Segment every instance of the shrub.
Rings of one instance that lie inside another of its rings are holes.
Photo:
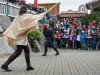
[[[42,37],[42,35],[39,30],[37,30],[30,32],[28,35],[28,37],[29,41],[38,40],[40,40]]]

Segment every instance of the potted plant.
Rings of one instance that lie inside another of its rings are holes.
[[[42,36],[42,35],[39,30],[37,30],[30,32],[28,35],[28,39],[33,51],[38,52],[41,50],[41,47],[38,41],[41,40]]]

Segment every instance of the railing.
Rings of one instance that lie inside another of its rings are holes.
[[[6,13],[5,9],[6,10],[5,8],[7,7],[5,5],[7,4],[2,0],[0,0],[0,13],[1,15],[5,15]]]
[[[4,15],[12,17],[16,17],[18,15],[20,8],[20,6],[15,5],[9,2],[2,0],[0,0],[0,15]],[[28,10],[28,13],[35,13],[36,14],[34,11]]]

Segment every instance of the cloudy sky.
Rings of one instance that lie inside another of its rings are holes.
[[[62,11],[66,11],[70,9],[75,10],[73,11],[77,11],[79,6],[82,4],[87,4],[85,3],[89,2],[93,0],[38,0],[38,3],[49,3],[50,2],[51,3],[58,2],[62,3],[60,5],[60,13]],[[34,0],[26,0],[27,3],[34,3]]]

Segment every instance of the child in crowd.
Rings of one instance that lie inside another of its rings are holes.
[[[75,32],[73,37],[74,39],[74,47],[76,50],[77,46],[77,34]]]
[[[100,50],[100,33],[99,31],[98,38],[98,50]]]
[[[70,48],[73,48],[73,32],[71,31],[69,35],[70,43]]]
[[[92,50],[95,50],[96,49],[97,41],[98,40],[97,37],[96,33],[93,33],[92,38]]]
[[[61,37],[61,35],[57,30],[56,32],[56,37],[59,38]]]
[[[64,32],[62,36],[62,40],[64,44],[61,45],[64,47],[66,47],[66,42],[68,45],[69,48],[69,42],[68,38],[69,40],[69,35],[67,31],[65,29]]]
[[[91,34],[88,34],[86,38],[86,49],[91,50],[93,49],[91,48],[92,46],[92,38]]]
[[[86,29],[87,31],[85,24],[83,27],[83,31],[86,32]]]
[[[57,35],[55,33],[54,38],[54,46],[57,47]]]
[[[85,35],[83,30],[82,33],[80,36],[81,46],[81,50],[84,50],[85,48],[86,37],[86,33]]]
[[[58,31],[56,31],[56,35],[55,33],[57,40],[56,38],[57,44],[57,46],[60,47],[62,46],[60,39],[61,37],[61,33]]]
[[[81,48],[80,36],[80,33],[78,33],[77,36],[77,48]]]

